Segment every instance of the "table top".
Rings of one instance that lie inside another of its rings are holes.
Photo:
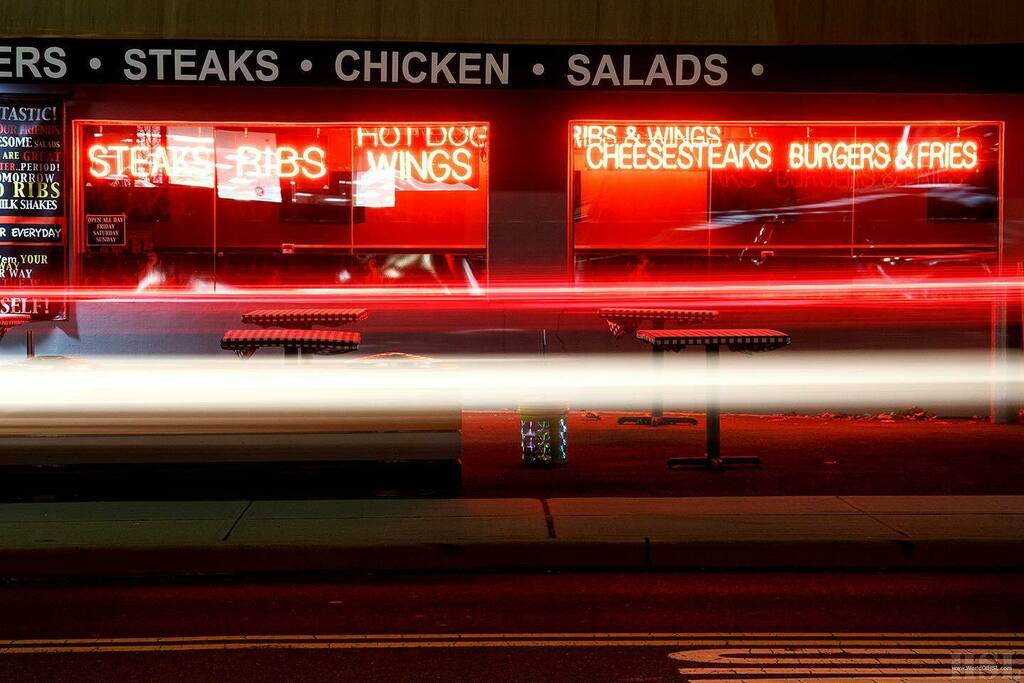
[[[317,307],[293,307],[289,308],[258,309],[246,312],[241,318],[243,323],[254,324],[265,326],[318,325],[329,326],[346,324],[363,320],[369,315],[365,308]]]
[[[25,314],[0,314],[0,329],[6,330],[30,322],[32,316]]]
[[[725,346],[734,351],[768,351],[783,347],[791,343],[789,334],[773,329],[745,328],[729,329],[706,329],[684,328],[682,329],[643,329],[636,332],[637,338],[658,348],[676,350],[690,346],[707,346],[714,345]]]
[[[649,320],[652,324],[663,326],[665,322],[675,322],[679,324],[691,324],[704,322],[718,317],[718,311],[667,307],[655,308],[629,307],[610,307],[598,309],[598,316],[605,319],[611,332],[615,337],[620,338],[637,330],[643,322]]]
[[[298,347],[310,350],[356,350],[362,338],[359,333],[343,331],[276,329],[234,329],[226,331],[221,340],[221,348],[228,350],[243,350],[258,347]]]
[[[713,319],[719,316],[719,311],[697,309],[664,307],[654,308],[625,307],[599,308],[598,316],[605,319],[620,320],[674,320],[684,322],[701,322]]]

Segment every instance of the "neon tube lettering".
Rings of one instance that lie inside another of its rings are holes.
[[[172,178],[172,182],[187,184],[211,181],[214,173],[214,151],[208,146],[171,145],[163,146],[92,144],[87,150],[90,177],[99,179],[130,176],[140,180],[162,175]],[[315,180],[327,175],[326,152],[322,147],[311,145],[301,149],[289,146],[259,148],[242,144],[233,153],[236,176],[260,177],[276,173],[283,178],[302,177]]]

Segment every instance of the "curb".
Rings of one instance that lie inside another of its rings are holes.
[[[646,568],[645,544],[640,541],[603,542],[580,542],[551,540],[462,544],[435,543],[359,546],[221,546],[70,548],[34,550],[0,550],[0,576],[9,580],[147,577],[151,576],[289,574],[356,574],[375,573],[537,571],[556,569],[615,570],[642,570]]]

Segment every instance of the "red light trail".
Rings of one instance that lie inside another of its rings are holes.
[[[765,305],[805,304],[884,305],[902,302],[925,306],[939,306],[992,301],[1021,302],[1024,298],[1024,281],[1016,277],[971,277],[859,279],[813,278],[804,273],[798,282],[742,280],[736,278],[678,283],[608,284],[586,284],[507,283],[476,287],[449,285],[373,287],[356,286],[335,288],[257,287],[219,291],[195,291],[183,289],[168,289],[138,292],[122,288],[95,287],[2,289],[0,297],[62,298],[71,301],[145,302],[201,302],[271,300],[305,301],[350,300],[373,302],[427,301],[440,307],[488,302],[521,303],[540,308],[581,306],[589,307],[601,302],[680,300]]]

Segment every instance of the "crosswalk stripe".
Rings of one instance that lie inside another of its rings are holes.
[[[943,648],[921,646],[921,642],[907,643],[894,641],[894,647],[838,647],[812,648],[802,647],[693,649],[671,653],[668,657],[684,664],[677,672],[691,681],[738,681],[753,677],[784,675],[789,679],[828,676],[833,677],[850,676],[875,680],[886,677],[901,676],[915,681],[940,673],[946,674],[941,680],[984,680],[989,673],[999,682],[1021,681],[1024,672],[1013,667],[1014,658],[1024,654],[1022,643],[1007,648],[995,644],[1001,641],[980,639],[966,649],[962,646]],[[961,666],[972,666],[970,671],[958,671]]]

